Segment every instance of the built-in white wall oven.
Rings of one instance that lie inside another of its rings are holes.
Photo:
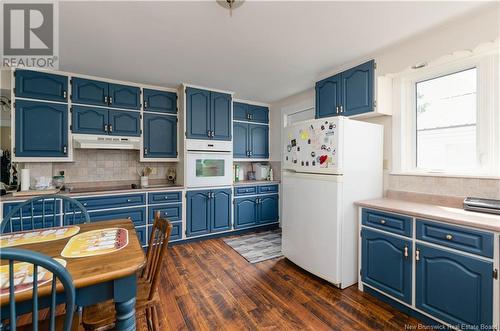
[[[221,186],[232,185],[232,156],[231,145],[226,143],[209,142],[201,142],[197,144],[193,141],[187,141],[188,148],[186,162],[186,187],[200,187]]]

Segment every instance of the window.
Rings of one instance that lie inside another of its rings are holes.
[[[490,48],[486,47],[477,52],[458,52],[453,56],[443,57],[424,66],[419,66],[391,76],[393,83],[393,167],[392,172],[396,174],[480,177],[500,177],[500,118],[499,95],[499,58],[498,49],[496,45]]]
[[[477,68],[462,71],[416,83],[416,169],[441,172],[466,172],[479,166],[477,155]]]

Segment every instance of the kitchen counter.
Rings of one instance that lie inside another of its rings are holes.
[[[472,227],[491,231],[500,232],[500,215],[481,213],[462,210],[464,209],[436,205],[389,198],[380,198],[382,199],[367,200],[355,202],[355,204],[361,207],[371,208],[389,212],[401,213],[423,219],[441,221],[448,223]]]
[[[235,182],[234,181],[233,186],[254,185],[276,184],[278,184],[281,182],[278,180],[269,181],[265,180],[243,180],[245,181],[241,181]]]

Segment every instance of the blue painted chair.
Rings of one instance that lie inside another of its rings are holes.
[[[0,260],[8,261],[9,269],[9,284],[14,284],[14,262],[25,262],[33,264],[33,269],[32,316],[32,324],[28,326],[30,330],[38,331],[39,327],[38,315],[39,303],[38,292],[39,294],[39,287],[37,283],[38,268],[42,267],[53,274],[51,283],[49,313],[49,330],[56,330],[56,307],[60,302],[56,303],[56,290],[57,280],[61,283],[64,289],[64,301],[66,310],[62,330],[67,331],[71,330],[72,323],[75,307],[75,289],[72,278],[65,267],[50,257],[43,254],[27,250],[11,248],[3,248],[0,252]],[[9,304],[8,308],[9,312],[8,321],[7,325],[3,324],[7,316],[2,316],[2,326],[6,325],[4,329],[16,331],[16,323],[17,319],[14,286],[9,286]]]
[[[18,204],[6,215],[1,224],[1,233],[22,231],[27,230],[31,230],[37,228],[44,228],[57,227],[63,225],[71,225],[85,223],[90,223],[90,218],[86,209],[78,200],[65,196],[56,194],[52,195],[38,196]],[[63,224],[60,224],[60,215],[62,215]]]

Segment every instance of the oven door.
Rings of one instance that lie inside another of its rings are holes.
[[[232,185],[232,156],[230,152],[201,152],[189,151],[187,154],[187,160],[186,187],[198,187],[221,186]]]

